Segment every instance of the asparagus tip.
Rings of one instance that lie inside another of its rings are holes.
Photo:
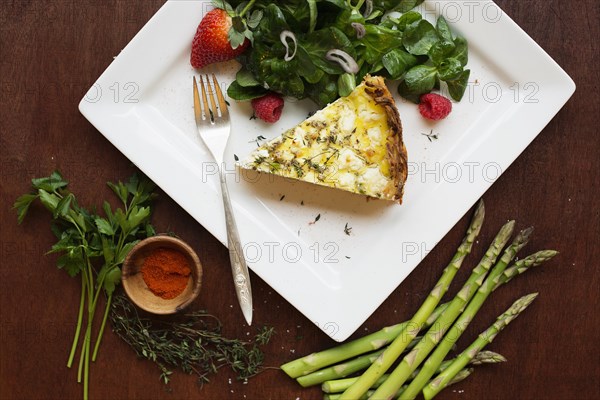
[[[535,298],[539,295],[539,292],[535,292],[530,294],[524,296],[525,301],[523,302],[527,305],[531,304]]]
[[[536,292],[524,296],[519,299],[514,303],[512,307],[513,313],[515,316],[519,314],[527,308],[535,299],[539,294],[540,293]]]
[[[485,212],[485,207],[483,199],[480,199],[478,203],[477,204],[476,208],[475,215],[481,214]]]
[[[464,380],[474,372],[474,368],[465,368],[457,373],[456,376],[446,385],[449,386],[455,384]]]
[[[529,238],[533,232],[534,231],[534,227],[532,226],[522,230],[519,234],[519,238],[520,236],[521,241],[525,242],[525,241],[529,240]]]
[[[504,356],[496,352],[490,351],[481,351],[477,353],[477,354],[470,363],[473,365],[478,365],[492,363],[496,363],[505,362],[508,360]]]
[[[508,238],[506,240],[511,236],[515,226],[516,222],[515,220],[511,220],[509,221],[503,225],[497,236],[498,237],[504,237]]]
[[[476,209],[471,219],[471,220],[468,232],[468,236],[471,235],[477,236],[483,224],[485,216],[485,207],[482,199],[478,204]]]

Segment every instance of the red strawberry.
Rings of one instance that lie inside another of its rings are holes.
[[[266,122],[273,123],[278,121],[281,115],[284,104],[283,98],[279,95],[272,92],[270,92],[265,95],[261,97],[253,99],[251,102],[251,104],[257,117]]]
[[[198,27],[192,43],[192,48],[190,61],[193,68],[201,68],[209,64],[230,60],[242,53],[250,44],[249,40],[245,39],[243,43],[235,49],[232,48],[228,38],[228,32],[232,25],[232,20],[225,10],[221,9],[213,9],[206,14],[201,21]]]

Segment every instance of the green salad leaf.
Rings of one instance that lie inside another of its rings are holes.
[[[447,84],[451,98],[457,101],[461,100],[465,92],[470,74],[470,70],[465,70],[456,78],[447,82]]]
[[[462,65],[458,59],[454,58],[447,58],[440,63],[438,69],[439,78],[444,81],[449,81],[458,78],[463,71]]]
[[[426,20],[421,19],[407,26],[404,32],[403,43],[404,46],[408,52],[414,55],[427,55],[432,46],[441,40],[434,26]]]
[[[412,101],[417,102],[419,97],[423,94],[429,93],[435,86],[437,81],[437,70],[435,66],[420,65],[416,65],[408,71],[399,86],[399,93],[405,98]]]
[[[414,66],[418,63],[418,59],[413,55],[409,53],[401,48],[396,48],[383,55],[382,59],[382,63],[389,75],[391,79],[396,80],[401,78],[405,73],[408,69]]]
[[[375,64],[382,59],[383,56],[394,49],[398,49],[402,46],[403,40],[402,33],[399,31],[384,27],[369,24],[365,26],[365,36],[360,40],[360,44],[365,48],[361,55],[365,62],[371,64]]]
[[[466,39],[461,37],[457,37],[454,41],[455,47],[453,51],[450,56],[454,58],[458,59],[463,67],[468,63],[468,45]]]
[[[436,29],[440,37],[445,40],[451,43],[454,39],[449,26],[447,22],[443,16],[439,16],[436,23]]]

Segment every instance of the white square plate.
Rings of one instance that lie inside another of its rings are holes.
[[[492,2],[427,1],[418,8],[430,21],[443,14],[456,32],[469,40],[471,81],[464,98],[445,121],[430,124],[420,116],[415,105],[397,99],[409,156],[409,174],[402,206],[382,201],[367,201],[361,196],[270,176],[235,171],[234,153],[243,159],[256,145],[253,141],[260,135],[270,138],[301,121],[317,107],[309,101],[286,101],[283,118],[272,126],[249,118],[253,114],[248,103],[231,102],[232,135],[225,159],[230,170],[230,190],[249,267],[334,340],[343,341],[360,326],[540,132],[576,90],[569,76],[522,30]],[[169,1],[161,8],[110,65],[79,104],[80,112],[108,139],[202,225],[224,244],[226,235],[219,185],[214,162],[197,136],[193,115],[192,90],[193,70],[189,63],[190,43],[209,2]],[[224,87],[232,80],[238,67],[234,61],[213,67]],[[261,321],[261,307],[256,304],[256,320]],[[424,135],[430,133],[437,135],[436,139]]]

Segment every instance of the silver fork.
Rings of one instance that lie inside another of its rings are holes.
[[[201,75],[200,83],[202,98],[201,103],[197,82],[194,76],[193,81],[194,108],[196,123],[199,134],[211,153],[218,165],[226,222],[228,245],[234,282],[239,303],[243,314],[248,324],[251,325],[253,312],[251,286],[248,268],[243,253],[227,187],[226,178],[223,166],[223,157],[230,133],[230,122],[227,104],[214,74],[212,74],[212,87],[207,74],[206,77],[206,86]],[[213,94],[216,93],[217,101]]]

